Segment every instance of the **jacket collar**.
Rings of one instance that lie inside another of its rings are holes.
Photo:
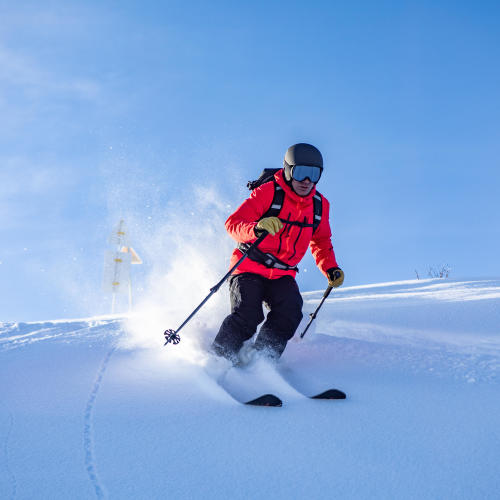
[[[306,203],[310,201],[313,197],[316,192],[316,186],[314,186],[308,195],[303,197],[297,194],[287,182],[285,181],[284,177],[283,168],[274,175],[275,180],[279,185],[292,200],[298,203]]]

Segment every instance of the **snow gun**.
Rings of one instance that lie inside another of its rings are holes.
[[[261,243],[268,234],[265,230],[250,247],[245,251],[241,257],[236,263],[224,276],[217,284],[210,289],[210,292],[196,308],[176,330],[170,329],[165,330],[164,335],[166,341],[165,341],[164,347],[169,343],[178,344],[181,340],[178,333],[192,318],[202,307],[207,302],[211,296],[217,292],[222,285],[245,259],[246,259],[251,251]]]
[[[310,313],[310,319],[305,328],[303,332],[301,333],[300,338],[302,339],[309,328],[311,324],[316,317],[319,310],[330,293],[332,291],[333,287],[329,285],[326,289],[323,295],[323,297],[320,303],[316,309],[313,313]]]

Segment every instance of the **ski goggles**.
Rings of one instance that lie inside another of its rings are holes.
[[[308,177],[312,183],[317,183],[321,176],[322,172],[322,168],[315,166],[297,165],[291,166],[291,174],[293,179],[300,182],[304,181]]]

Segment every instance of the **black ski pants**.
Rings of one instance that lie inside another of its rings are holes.
[[[288,276],[277,279],[269,279],[253,273],[243,273],[231,277],[229,282],[231,306],[231,314],[225,318],[213,343],[213,349],[216,353],[237,362],[237,355],[244,342],[252,337],[255,333],[259,324],[265,319],[262,305],[264,301],[270,310],[255,341],[255,348],[259,350],[266,350],[271,357],[279,358],[285,349],[288,340],[292,338],[302,318],[302,309],[303,301],[294,277]]]

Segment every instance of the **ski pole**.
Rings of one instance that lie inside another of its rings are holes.
[[[310,319],[304,330],[300,336],[302,339],[309,328],[311,324],[316,317],[319,310],[330,293],[332,291],[333,287],[329,285],[326,289],[323,295],[323,297],[320,303],[316,309],[313,313],[310,313]]]
[[[229,278],[232,273],[248,256],[251,251],[261,243],[268,234],[268,232],[264,231],[251,246],[247,249],[236,263],[224,276],[217,284],[210,289],[210,293],[204,299],[176,330],[168,329],[163,333],[166,340],[165,345],[171,342],[174,344],[178,344],[181,340],[178,333],[202,307],[214,293],[216,293],[224,282]]]

